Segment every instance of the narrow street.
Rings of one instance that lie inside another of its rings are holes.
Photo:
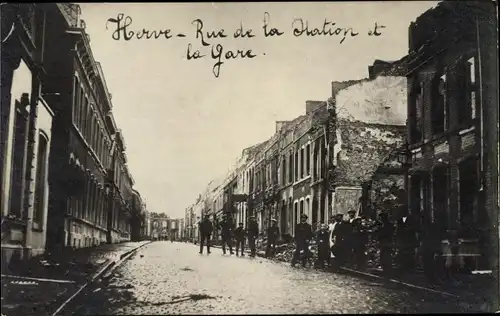
[[[221,314],[282,313],[291,314],[304,313],[311,314],[322,313],[399,313],[464,312],[459,303],[445,297],[386,283],[376,282],[350,276],[300,268],[291,268],[289,264],[273,262],[265,259],[222,255],[222,249],[213,248],[211,255],[199,255],[197,246],[185,243],[155,242],[142,248],[130,259],[117,269],[107,283],[97,285],[86,298],[76,315],[106,314],[110,315],[167,314]]]

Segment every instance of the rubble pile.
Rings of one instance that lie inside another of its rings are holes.
[[[283,262],[289,262],[292,260],[293,254],[295,250],[295,245],[294,243],[290,243],[288,244],[284,244],[277,246],[275,255],[272,259]]]

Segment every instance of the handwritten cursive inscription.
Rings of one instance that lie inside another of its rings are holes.
[[[226,38],[228,36],[224,33],[224,29],[221,29],[217,31],[213,31],[207,32],[204,35],[203,28],[203,23],[201,19],[196,19],[192,21],[192,24],[196,26],[196,39],[200,39],[202,45],[205,46],[210,46],[210,43],[206,42],[205,37],[208,39]]]
[[[310,36],[335,36],[339,35],[342,36],[340,43],[341,45],[344,42],[347,36],[354,37],[358,35],[358,33],[354,32],[353,28],[347,28],[335,27],[336,23],[329,21],[325,18],[322,28],[310,28],[307,20],[305,21],[301,18],[296,18],[292,23],[293,32],[294,36],[298,37],[303,35]]]
[[[106,31],[111,23],[113,27],[112,39],[117,41],[122,40],[126,41],[148,39],[156,40],[163,39],[191,37],[198,44],[188,43],[186,53],[186,60],[197,60],[205,58],[209,56],[214,62],[212,69],[213,74],[217,79],[220,75],[221,69],[225,62],[229,60],[245,59],[248,60],[254,59],[258,55],[251,49],[234,48],[230,49],[225,48],[223,44],[218,42],[224,40],[231,35],[233,39],[248,41],[257,36],[252,29],[245,29],[241,20],[239,27],[232,30],[228,33],[222,28],[211,29],[206,27],[202,19],[198,18],[194,19],[191,23],[194,27],[194,31],[191,36],[187,36],[186,33],[174,33],[168,28],[164,29],[150,30],[144,28],[137,30],[132,30],[131,26],[133,22],[132,18],[121,13],[114,18],[109,18],[106,23]],[[360,34],[351,27],[343,27],[337,26],[336,22],[330,21],[326,19],[317,27],[312,27],[308,21],[301,18],[295,18],[292,23],[292,32],[293,36],[298,37],[304,36],[311,37],[336,37],[340,39],[340,45],[348,38],[354,38]],[[271,15],[265,11],[262,23],[262,36],[266,38],[278,38],[286,33],[276,27],[271,26]],[[375,25],[368,32],[368,36],[373,37],[377,37],[382,35],[382,29],[386,27],[375,22]],[[265,56],[266,52],[260,53]]]
[[[242,58],[241,59],[247,58],[252,59],[257,56],[253,54],[251,50],[239,50],[239,49],[235,52],[229,50],[224,54],[224,50],[222,44],[216,44],[218,45],[212,46],[212,50],[211,55],[212,59],[217,60],[213,67],[213,73],[216,78],[218,78],[220,74],[220,68],[223,63],[222,58],[224,56],[225,60]]]
[[[158,30],[149,30],[143,29],[138,31],[134,31],[127,29],[132,23],[132,19],[129,15],[125,17],[123,13],[118,14],[116,19],[114,18],[109,18],[106,23],[106,30],[108,30],[108,25],[110,22],[114,24],[116,28],[112,34],[112,38],[117,41],[123,38],[125,41],[129,41],[134,38],[139,39],[158,39],[162,37],[166,39],[170,39],[172,37],[170,29]]]

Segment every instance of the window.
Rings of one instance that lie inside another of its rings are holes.
[[[300,203],[300,215],[304,214],[304,200],[301,200]]]
[[[95,115],[93,120],[94,124],[92,132],[92,148],[96,154],[98,153],[97,146],[97,142],[98,124],[97,119],[95,119]]]
[[[85,196],[85,200],[84,207],[82,211],[81,217],[82,219],[86,219],[88,216],[90,207],[91,197],[91,189],[92,181],[90,175],[87,174],[87,180]]]
[[[311,157],[310,149],[310,145],[309,143],[306,147],[306,175],[309,176],[310,174],[310,155]]]
[[[82,135],[83,135],[85,122],[86,122],[87,114],[87,105],[85,101],[85,96],[83,88],[80,85],[79,90],[79,98],[80,112],[79,119],[78,128]]]
[[[261,172],[262,184],[261,188],[264,189],[265,189],[267,185],[266,182],[267,172],[264,171],[267,171],[267,167],[266,167],[262,169]]]
[[[315,143],[315,144],[313,152],[313,176],[312,176],[314,181],[316,181],[318,178],[318,153],[319,145],[317,140]]]
[[[287,166],[286,161],[286,156],[284,156],[282,160],[281,168],[281,184],[284,185],[285,185],[286,181],[286,170]]]
[[[78,127],[79,124],[80,112],[79,94],[79,90],[80,84],[77,76],[74,77],[73,97],[73,124]]]
[[[440,228],[444,229],[448,229],[448,183],[449,171],[448,167],[436,167],[433,172],[433,206],[434,222],[437,223]]]
[[[320,179],[323,179],[326,171],[325,168],[326,151],[324,145],[324,140],[321,139],[320,142],[319,156],[320,158],[319,164],[320,168],[320,173],[319,175]]]
[[[101,162],[102,163],[104,164],[104,147],[105,149],[104,140],[104,134],[103,129],[100,130],[99,139],[99,154]]]
[[[446,84],[446,74],[444,74],[438,78],[438,74],[433,82],[433,97],[431,107],[432,133],[436,134],[444,132],[446,128]]]
[[[463,73],[462,77],[464,98],[460,105],[460,108],[458,113],[460,125],[465,124],[471,120],[476,118],[476,101],[477,96],[476,95],[478,87],[477,88],[476,64],[476,60],[474,56],[463,63]]]
[[[289,155],[288,165],[289,163],[288,174],[288,181],[289,183],[293,182],[293,156],[291,152]]]
[[[295,152],[294,165],[294,169],[295,181],[299,180],[298,179],[298,174],[299,176],[298,169],[298,165],[299,159],[298,152]]]
[[[300,153],[300,178],[302,179],[304,176],[304,166],[305,162],[304,155],[304,148],[301,148]]]
[[[294,226],[293,228],[294,232],[293,232],[295,235],[295,224],[299,223],[298,222],[298,204],[296,201],[294,204]]]
[[[423,104],[424,86],[423,82],[419,82],[418,78],[414,78],[415,82],[410,96],[410,129],[410,138],[412,143],[416,143],[422,140],[423,108]]]
[[[90,146],[91,130],[93,121],[92,110],[91,104],[89,102],[87,97],[86,96],[85,103],[88,104],[86,118],[85,131],[84,135],[87,142]]]
[[[92,110],[89,112],[91,113],[90,120],[90,127],[88,136],[89,136],[87,140],[89,145],[92,150],[95,150],[94,143],[94,138],[95,124],[95,120],[93,115],[92,114]]]
[[[48,142],[46,137],[40,133],[39,138],[36,175],[35,186],[36,186],[35,195],[33,221],[39,224],[41,224],[43,220],[44,210],[46,201],[45,200],[47,184],[46,174],[47,164],[47,156]]]

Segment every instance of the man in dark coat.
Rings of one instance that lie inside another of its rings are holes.
[[[320,268],[324,268],[325,264],[329,265],[330,259],[329,233],[328,226],[327,224],[322,224],[319,229],[317,233],[316,239],[318,247],[318,257],[317,266]]]
[[[238,257],[239,250],[241,246],[241,256],[245,256],[244,255],[245,237],[246,233],[243,227],[243,223],[239,223],[239,227],[237,228],[236,229],[234,235],[235,235],[236,243],[236,254]]]
[[[272,255],[274,255],[276,251],[276,242],[278,241],[280,234],[279,227],[277,226],[277,222],[276,218],[271,220],[271,225],[267,230],[267,242],[266,257],[268,257],[272,250]]]
[[[378,215],[380,220],[379,220],[377,232],[380,249],[380,261],[382,268],[385,273],[390,273],[392,270],[392,255],[393,243],[392,245],[394,231],[394,227],[392,223],[390,223],[388,213],[382,213]]]
[[[400,269],[405,271],[409,271],[413,269],[415,265],[415,250],[417,246],[417,231],[416,226],[412,218],[408,214],[407,209],[403,209],[401,218],[396,222],[396,233],[395,231],[396,242],[398,249],[397,261]]]
[[[366,249],[368,241],[368,233],[365,226],[364,226],[361,218],[356,218],[353,223],[352,235],[354,254],[355,263],[357,268],[361,270],[365,269],[366,265],[367,257]]]
[[[259,233],[259,228],[257,223],[255,219],[256,218],[252,216],[249,218],[249,222],[247,230],[247,234],[248,238],[249,246],[251,252],[250,256],[255,258],[256,252],[256,247],[255,243]]]
[[[224,214],[222,222],[220,224],[222,242],[222,246],[223,254],[226,254],[226,244],[229,248],[231,256],[234,253],[232,249],[232,244],[231,240],[233,232],[233,223],[231,219],[230,219],[225,215]]]
[[[345,263],[346,257],[345,251],[346,245],[346,224],[343,220],[343,214],[339,213],[335,215],[335,221],[331,227],[331,233],[330,231],[331,241],[331,249],[333,254],[335,258],[334,262],[337,266],[341,266]]]
[[[354,256],[355,246],[356,242],[354,233],[355,217],[356,212],[353,210],[349,210],[348,213],[348,219],[344,222],[345,226],[344,225],[345,231],[345,241],[344,239],[345,245],[345,258],[346,262],[350,264],[354,263]]]
[[[303,214],[301,216],[301,222],[296,224],[295,229],[295,235],[296,249],[293,256],[291,265],[294,266],[299,258],[300,258],[302,262],[302,266],[306,266],[307,259],[310,253],[309,248],[309,241],[313,238],[313,234],[311,225],[307,221],[307,215]]]
[[[210,238],[213,231],[213,226],[209,218],[209,215],[205,215],[205,218],[201,221],[199,225],[200,241],[200,249],[199,253],[202,254],[203,252],[203,247],[205,242],[206,242],[207,252],[208,254],[212,253],[210,251]]]

